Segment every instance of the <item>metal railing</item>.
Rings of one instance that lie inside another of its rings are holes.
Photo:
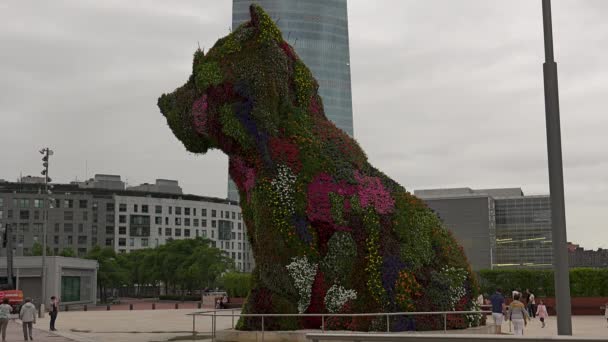
[[[378,342],[468,342],[472,341],[483,342],[508,342],[525,341],[540,342],[544,341],[577,342],[592,342],[606,341],[605,338],[562,336],[535,337],[506,335],[465,335],[443,334],[428,335],[418,334],[410,334],[406,335],[384,334],[331,333],[327,334],[311,333],[305,335],[307,340],[313,342],[329,341]]]
[[[418,316],[441,315],[443,318],[443,332],[447,333],[447,315],[491,314],[491,311],[444,311],[422,312],[403,312],[381,313],[357,313],[349,314],[329,313],[307,314],[250,314],[234,313],[238,310],[228,309],[218,309],[191,313],[186,315],[192,316],[192,332],[193,336],[197,335],[196,326],[196,316],[211,317],[211,331],[207,332],[211,334],[213,340],[215,340],[217,329],[217,317],[232,317],[232,330],[235,326],[235,317],[261,317],[261,327],[262,341],[264,341],[265,326],[264,325],[265,317],[321,317],[321,330],[325,334],[325,324],[326,318],[333,317],[386,317],[386,332],[390,332],[390,317],[399,316]]]

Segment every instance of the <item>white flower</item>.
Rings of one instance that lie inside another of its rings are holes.
[[[273,190],[277,195],[282,204],[285,205],[289,212],[293,214],[295,211],[294,191],[295,192],[294,186],[297,178],[289,167],[282,164],[278,166],[277,175],[271,182]]]
[[[344,304],[350,300],[353,300],[357,298],[356,290],[347,290],[343,287],[334,284],[327,292],[324,301],[327,310],[331,313],[336,313],[340,311]]]
[[[304,313],[310,304],[312,288],[317,271],[317,264],[309,263],[308,259],[304,256],[300,257],[294,257],[292,262],[286,266],[289,274],[294,282],[294,286],[298,291],[300,295],[300,298],[298,302],[298,309],[299,313]]]

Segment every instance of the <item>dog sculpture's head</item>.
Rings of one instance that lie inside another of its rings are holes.
[[[158,101],[158,105],[174,134],[190,152],[205,153],[208,149],[219,148],[228,154],[253,152],[270,137],[285,131],[285,113],[294,113],[308,108],[312,102],[316,103],[317,84],[310,72],[298,58],[291,47],[283,40],[281,32],[270,17],[258,5],[251,5],[250,10],[251,20],[243,24],[227,36],[219,40],[206,54],[199,49],[194,55],[192,74],[184,85],[169,94],[163,94]]]

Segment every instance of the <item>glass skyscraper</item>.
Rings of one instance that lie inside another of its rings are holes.
[[[348,27],[347,0],[233,0],[233,6],[232,27],[236,28],[240,24],[249,20],[249,4],[256,3],[261,6],[274,20],[282,31],[284,39],[295,48],[296,52],[312,72],[319,84],[319,93],[323,100],[324,107],[327,117],[348,134],[353,136],[353,125]],[[238,192],[233,182],[229,181],[228,198],[238,200]]]

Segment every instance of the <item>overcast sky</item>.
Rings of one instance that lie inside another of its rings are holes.
[[[47,145],[56,151],[50,168],[53,181],[66,182],[100,173],[120,174],[131,184],[153,181],[157,178],[177,179],[187,193],[226,197],[227,158],[216,151],[200,157],[188,153],[170,131],[156,106],[158,96],[183,84],[190,73],[192,54],[198,44],[207,48],[228,32],[231,21],[231,0],[168,1],[74,0],[35,1],[3,0],[0,9],[0,178],[16,180],[19,175],[40,174],[39,148]],[[548,180],[542,73],[543,51],[541,1],[521,0],[517,1],[353,0],[349,2],[351,63],[355,135],[374,165],[409,189],[449,187],[522,187],[526,194],[548,194]],[[607,60],[608,44],[608,1],[554,1],[553,8],[556,59],[558,63],[568,239],[589,248],[608,247],[608,66]]]

